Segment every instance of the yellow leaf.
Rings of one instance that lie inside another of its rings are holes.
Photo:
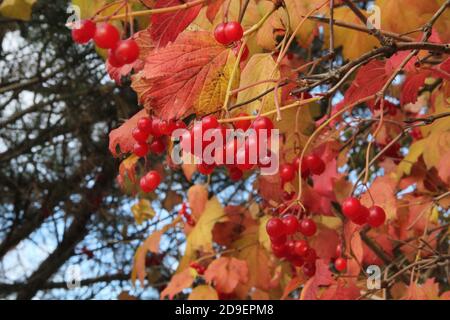
[[[26,21],[30,20],[31,15],[32,7],[36,0],[4,0],[0,5],[0,14],[5,17],[13,19],[17,19]]]
[[[266,230],[266,226],[267,222],[270,218],[270,216],[266,215],[260,219],[259,222],[258,239],[260,244],[270,252],[271,250],[271,242],[268,234]]]
[[[400,177],[404,174],[409,175],[411,171],[413,164],[416,163],[420,156],[424,151],[426,144],[426,140],[422,139],[413,143],[410,147],[409,151],[407,155],[399,164],[397,168],[397,172]]]
[[[215,196],[206,203],[205,209],[189,235],[186,242],[186,248],[185,253],[179,264],[178,271],[184,270],[195,257],[193,256],[197,250],[205,252],[213,252],[212,243],[213,245],[212,230],[215,224],[216,223],[225,220],[224,209]]]
[[[244,88],[257,82],[274,79],[277,80],[280,78],[280,73],[273,58],[270,54],[256,54],[251,57],[241,74],[240,88]],[[241,103],[256,97],[274,86],[274,82],[266,82],[241,91],[239,91],[237,99],[237,103]],[[255,110],[263,109],[262,113],[275,108],[274,95],[273,91],[262,98],[248,104],[245,107],[246,111],[250,113]]]
[[[95,1],[89,0],[72,0],[72,4],[79,7],[80,9],[81,19],[85,19],[90,18],[101,8],[105,5],[106,1],[104,0]]]
[[[223,106],[228,85],[231,78],[232,71],[236,62],[236,58],[233,52],[230,50],[227,61],[222,69],[211,68],[202,88],[199,97],[194,106],[195,112],[198,116],[201,116],[219,111]],[[232,84],[231,89],[235,89],[238,85],[239,75],[239,65],[237,67]]]
[[[155,216],[155,212],[151,205],[150,201],[146,199],[140,199],[137,203],[133,205],[131,209],[133,213],[135,220],[137,224],[141,224],[146,220],[151,219]]]
[[[193,289],[188,298],[188,300],[218,300],[218,294],[216,290],[212,287],[208,285],[199,285]]]

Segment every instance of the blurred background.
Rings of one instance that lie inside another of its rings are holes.
[[[166,178],[152,203],[158,218],[137,224],[130,207],[137,201],[119,189],[116,179],[120,160],[113,158],[108,149],[108,133],[139,110],[135,95],[126,81],[119,88],[106,73],[104,62],[92,46],[79,46],[73,43],[70,32],[66,27],[68,1],[36,1],[29,22],[0,15],[0,267],[0,299],[132,299],[136,298],[157,299],[176,267],[176,263],[183,249],[184,233],[175,231],[166,233],[161,244],[162,254],[147,256],[148,279],[144,289],[139,286],[133,287],[130,277],[135,251],[142,240],[171,217],[177,214],[183,200],[182,196],[191,184],[180,171],[166,171]],[[233,185],[220,170],[212,176],[214,188],[209,191],[218,195],[222,202],[227,204],[240,203],[252,192],[251,183],[252,177]],[[163,160],[155,158],[152,162],[157,163]]]

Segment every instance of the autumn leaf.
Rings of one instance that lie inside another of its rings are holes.
[[[425,280],[424,284],[417,284],[416,282],[412,282],[406,289],[405,300],[440,300],[439,293],[439,284],[435,280],[435,278],[430,278]]]
[[[150,201],[146,199],[140,199],[138,202],[131,207],[135,220],[137,224],[141,224],[146,220],[152,219],[155,215],[155,212],[151,205]]]
[[[190,187],[187,193],[187,196],[192,215],[194,216],[197,221],[199,219],[205,208],[206,204],[208,200],[208,192],[207,188],[203,185],[198,184],[191,187]]]
[[[396,181],[392,178],[388,176],[382,176],[376,178],[373,183],[370,187],[368,192],[365,193],[361,198],[361,203],[369,208],[374,203],[381,207],[385,210],[388,219],[395,219],[397,215],[397,200],[395,195],[396,187]]]
[[[3,0],[0,4],[0,14],[5,17],[13,19],[17,19],[26,21],[31,19],[31,15],[32,7],[37,0]]]
[[[191,287],[194,281],[195,277],[195,272],[192,268],[188,268],[183,271],[175,274],[172,277],[166,288],[161,292],[161,299],[164,299],[167,295],[171,301],[174,296],[182,291],[187,288]]]
[[[138,120],[142,117],[147,116],[146,110],[141,110],[132,117],[124,122],[120,127],[111,131],[109,135],[109,149],[112,154],[116,157],[123,153],[127,153],[132,151],[135,141],[132,135],[132,131],[137,125]],[[116,148],[119,147],[119,150]]]
[[[197,17],[202,7],[202,4],[188,8],[170,12],[151,15],[151,35],[157,47],[165,47],[169,42],[173,42],[181,32],[185,30],[188,25]],[[186,3],[186,1],[176,0],[157,0],[154,9],[172,7]]]
[[[343,279],[339,279],[336,283],[325,289],[323,293],[320,296],[320,300],[354,300],[358,299],[361,295],[360,289],[357,286],[357,285],[353,279],[349,279],[347,280]]]
[[[123,179],[128,178],[132,183],[136,183],[136,166],[139,159],[136,155],[133,154],[124,160],[123,160],[119,166],[119,174],[122,178]]]
[[[147,57],[144,69],[132,78],[132,87],[138,94],[140,103],[147,109],[152,109],[161,119],[178,119],[193,113],[193,109],[203,91],[220,76],[219,70],[223,70],[228,60],[229,50],[217,42],[209,32],[199,31],[197,32],[184,32],[172,43],[163,48],[151,52]]]
[[[211,284],[214,284],[215,288],[220,292],[227,293],[231,293],[236,287],[239,283],[246,283],[248,280],[248,268],[246,262],[232,257],[221,257],[215,260],[210,264],[205,272],[204,276],[206,281]]]
[[[182,170],[185,176],[188,181],[191,181],[192,179],[193,174],[197,171],[197,166],[194,164],[183,164],[182,166]]]
[[[188,300],[218,300],[218,294],[216,290],[212,287],[208,285],[199,285],[194,288],[190,294],[188,298]]]
[[[328,286],[333,283],[333,279],[327,263],[321,259],[316,261],[316,271],[315,275],[308,280],[305,284],[302,290],[300,297],[301,300],[318,300],[319,289],[323,286]]]

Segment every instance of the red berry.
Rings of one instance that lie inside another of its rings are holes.
[[[317,260],[317,255],[315,250],[312,248],[308,248],[308,249],[304,255],[305,262],[306,261],[311,262],[315,262],[316,258]]]
[[[247,171],[252,169],[255,165],[256,164],[252,162],[250,158],[250,150],[248,146],[246,145],[247,146],[243,148],[239,148],[239,149],[236,154],[236,164],[237,168],[243,171]]]
[[[79,28],[76,28],[72,29],[72,37],[74,41],[75,42],[79,44],[84,44],[88,42],[95,36],[96,30],[96,24],[91,20],[83,20],[79,22]]]
[[[241,60],[239,61],[243,61],[247,60],[247,59],[249,55],[249,50],[247,45],[246,44],[243,50],[241,56]],[[239,52],[241,49],[242,43],[238,42],[240,43],[232,48],[233,52],[237,58]]]
[[[220,125],[216,117],[214,116],[207,116],[202,119],[201,124],[202,129],[203,133],[207,130],[212,129],[218,128]]]
[[[240,130],[239,129],[245,132],[249,128],[251,124],[251,120],[239,120],[234,123],[234,127],[236,130]],[[241,113],[236,117],[246,117],[249,115],[246,113]]]
[[[303,272],[307,277],[311,277],[315,275],[316,269],[315,263],[309,262],[308,262],[304,264],[303,268]]]
[[[311,219],[307,218],[308,219],[304,219],[300,222],[299,231],[306,236],[311,236],[315,234],[317,229],[316,223]]]
[[[138,120],[137,127],[142,131],[148,134],[149,136],[152,132],[152,122],[150,118],[146,117],[143,117]]]
[[[287,252],[287,248],[285,244],[286,243],[278,244],[272,243],[271,245],[272,251],[276,257],[281,258],[285,256]]]
[[[414,140],[418,140],[423,139],[423,136],[421,131],[419,127],[414,127],[411,131],[411,135]]]
[[[217,42],[221,43],[222,44],[227,45],[233,41],[229,41],[225,35],[225,27],[226,23],[221,23],[217,25],[214,32],[214,36]]]
[[[385,223],[386,216],[385,211],[380,207],[375,205],[370,208],[369,209],[369,214],[367,218],[367,222],[370,226],[375,228],[380,226]]]
[[[300,257],[294,257],[291,261],[294,266],[299,267],[303,266],[304,262],[304,260]]]
[[[359,225],[363,225],[366,223],[369,216],[369,211],[367,207],[363,206],[361,206],[360,210],[357,216],[353,217],[351,220],[355,223]]]
[[[307,252],[309,248],[309,247],[306,241],[304,240],[300,240],[295,242],[294,249],[295,254],[299,256],[304,256]]]
[[[102,23],[97,26],[96,31],[94,38],[94,41],[97,46],[104,49],[111,49],[115,47],[120,38],[119,32],[116,27],[108,23]]]
[[[325,164],[321,158],[318,156],[313,154],[305,157],[305,163],[306,167],[310,170],[312,174],[318,175],[322,174],[325,170]]]
[[[281,164],[279,171],[282,182],[289,182],[295,179],[295,169],[293,165],[286,163],[282,165]]]
[[[160,119],[154,117],[152,120],[152,124],[151,129],[153,136],[158,137],[159,137],[163,135],[160,129],[160,125],[161,121]]]
[[[162,154],[165,150],[166,147],[164,142],[162,139],[158,138],[156,139],[154,139],[150,145],[150,151],[153,153],[158,154]]]
[[[347,260],[344,258],[340,257],[336,259],[334,263],[335,269],[340,272],[344,271],[347,267]]]
[[[305,158],[303,158],[301,169],[301,174],[302,178],[306,178],[307,177],[310,175],[310,171],[308,167],[306,161],[305,163]],[[294,167],[296,171],[298,171],[300,166],[300,157],[296,157],[293,162]]]
[[[144,132],[138,128],[134,128],[132,132],[132,135],[134,139],[138,142],[142,143],[146,143],[146,142],[148,138],[148,134],[145,132]]]
[[[159,126],[160,132],[164,135],[170,136],[173,132],[176,128],[177,130],[176,122],[173,120],[164,120],[160,122]]]
[[[111,48],[108,52],[108,58],[107,60],[109,64],[113,67],[118,68],[122,67],[124,64],[118,61],[118,60],[114,54],[114,53]]]
[[[356,217],[358,216],[362,206],[359,200],[353,197],[347,197],[343,202],[341,207],[343,213],[347,218],[352,219],[352,217]]]
[[[138,59],[140,50],[135,40],[130,38],[131,39],[122,40],[118,42],[114,49],[114,54],[117,60],[118,61],[123,64],[130,64],[134,62]]]
[[[266,230],[270,237],[279,237],[285,234],[285,228],[284,224],[281,219],[277,218],[272,218],[270,219],[269,219],[266,225]]]
[[[258,134],[260,131],[261,130],[267,130],[267,136],[270,136],[271,132],[271,131],[274,127],[273,123],[272,122],[268,117],[262,116],[258,116],[254,121],[252,125],[252,127]]]
[[[145,192],[151,192],[155,190],[159,185],[161,181],[161,177],[159,173],[157,171],[153,170],[152,170],[140,179],[140,185],[141,189]]]
[[[215,167],[213,164],[209,165],[203,162],[204,163],[197,164],[197,168],[198,172],[204,175],[209,175],[214,171]]]
[[[243,29],[240,23],[235,21],[231,21],[233,22],[228,22],[224,27],[224,34],[226,38],[229,42],[232,42],[240,40],[243,36]]]
[[[239,169],[236,167],[231,167],[229,170],[229,175],[231,180],[234,181],[238,181],[242,178],[243,174],[243,172]]]
[[[271,243],[276,244],[285,244],[287,240],[287,239],[286,235],[281,235],[283,236],[275,237],[270,237]]]
[[[287,235],[291,235],[295,233],[298,229],[299,225],[298,218],[291,214],[286,214],[282,219],[282,221],[284,225],[285,232]]]
[[[295,256],[295,242],[296,241],[290,240],[286,242],[287,252],[288,255],[292,257]]]
[[[133,148],[133,152],[136,156],[141,157],[145,157],[149,151],[149,149],[148,144],[144,143],[143,143],[137,142],[139,143],[134,144]]]

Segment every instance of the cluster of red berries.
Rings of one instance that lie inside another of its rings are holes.
[[[211,144],[215,142],[216,137],[220,137],[222,144],[221,148],[216,149],[212,151],[213,159],[207,163],[204,161],[197,165],[197,169],[201,174],[210,175],[217,166],[224,165],[228,168],[231,180],[236,181],[242,178],[244,171],[252,170],[256,166],[262,167],[270,165],[267,161],[268,159],[255,159],[258,161],[252,161],[249,154],[254,153],[259,156],[260,138],[264,137],[268,138],[274,126],[272,122],[269,118],[262,116],[256,118],[253,123],[249,120],[239,120],[234,123],[235,129],[240,129],[244,131],[252,129],[254,134],[246,134],[242,142],[237,136],[232,139],[227,139],[227,127],[220,124],[215,116],[205,116],[201,122],[196,122],[192,128],[181,137],[181,145],[182,149],[202,159],[205,149]],[[196,141],[201,146],[200,150],[195,150]],[[261,135],[261,130],[266,130],[266,135]],[[239,117],[249,116],[247,114],[240,114]],[[227,163],[227,158],[234,161],[231,163]],[[207,132],[208,130],[216,131],[215,133]],[[268,140],[266,144],[268,147]]]
[[[353,222],[359,225],[369,224],[370,226],[375,228],[380,226],[385,223],[386,216],[385,211],[380,207],[375,205],[369,208],[362,205],[358,199],[353,197],[349,197],[343,201],[342,206],[341,205],[343,214]]]
[[[308,245],[307,240],[297,240],[294,238],[299,231],[304,237],[311,237],[316,233],[317,227],[315,223],[312,219],[306,218],[300,220],[292,214],[287,214],[281,218],[273,217],[267,222],[266,229],[271,241],[271,247],[273,252],[276,257],[286,259],[292,263],[296,267],[303,267],[303,271],[305,275],[310,277],[314,275],[316,270],[315,261],[317,258],[316,251]]]
[[[140,182],[140,187],[142,191],[147,193],[152,192],[158,187],[161,182],[161,176],[157,171],[153,170],[151,170],[145,175],[141,177]]]
[[[235,21],[227,22],[218,24],[215,29],[214,34],[216,41],[222,44],[227,45],[234,43],[233,47],[233,51],[236,57],[241,49],[242,43],[240,40],[242,39],[244,32],[242,27],[240,23]],[[248,57],[249,53],[248,47],[246,45],[243,49],[241,57],[241,61],[245,61]]]
[[[87,44],[92,38],[97,46],[103,49],[109,49],[108,56],[108,61],[111,66],[118,68],[134,62],[138,59],[140,50],[135,40],[131,38],[123,40],[120,39],[120,34],[116,27],[109,23],[103,23],[97,24],[91,20],[81,20],[77,28],[72,29],[72,37],[75,42],[81,44]]]
[[[325,170],[325,164],[323,160],[318,156],[314,154],[311,154],[305,157],[304,157],[302,161],[300,159],[300,157],[296,157],[292,163],[285,163],[280,166],[280,176],[283,183],[289,182],[295,179],[296,174],[300,167],[300,160],[302,162],[301,169],[301,177],[305,178],[310,175],[321,175]]]
[[[199,275],[203,275],[206,270],[206,268],[204,266],[197,262],[193,261],[194,262],[191,262],[189,266],[195,270],[196,270],[196,271]]]
[[[186,223],[191,226],[195,226],[195,222],[193,218],[192,219],[192,215],[187,212],[187,207],[186,203],[183,203],[181,208],[178,213],[183,217],[186,219]]]

